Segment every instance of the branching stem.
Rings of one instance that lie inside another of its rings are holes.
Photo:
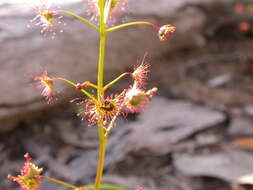
[[[78,87],[77,84],[74,83],[66,79],[62,78],[55,78],[55,80],[60,80],[65,82],[76,88]],[[95,102],[97,103],[98,102],[97,99],[96,99],[89,93],[83,89],[79,90],[84,93],[87,97],[91,99]]]
[[[98,27],[94,24],[88,20],[80,16],[68,11],[62,10],[61,10],[57,12],[63,13],[76,18],[81,21],[87,24],[97,31],[99,32],[100,31]]]
[[[74,189],[75,189],[75,190],[79,188],[75,186],[67,183],[60,180],[45,176],[42,177],[52,182],[63,185],[69,188]]]
[[[133,22],[127,23],[113,27],[110,28],[105,31],[108,32],[109,32],[117,30],[128,26],[139,25],[146,25],[150,26],[159,31],[160,28],[152,23],[148,22],[140,21],[136,21],[138,22]]]
[[[101,189],[102,190],[126,190],[126,189],[115,185],[109,184],[102,184],[100,185]],[[88,189],[86,190],[91,190],[95,187],[92,185],[88,185],[84,186],[85,190]]]
[[[130,76],[132,74],[128,72],[122,74],[121,75],[106,85],[104,86],[103,90],[105,91],[114,84],[116,83],[126,76]]]

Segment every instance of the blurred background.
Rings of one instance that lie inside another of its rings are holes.
[[[146,190],[241,190],[253,189],[253,55],[253,0],[141,0],[135,1],[129,0],[127,11],[116,23],[141,20],[152,22],[159,26],[170,23],[177,27],[177,31],[164,42],[160,42],[156,32],[148,26],[135,26],[113,32],[108,35],[106,54],[105,82],[109,82],[123,72],[130,71],[147,52],[147,61],[152,65],[148,88],[155,86],[159,87],[159,92],[142,113],[129,115],[125,118],[120,118],[108,142],[107,161],[106,159],[104,182],[118,184],[130,189],[141,186]],[[45,175],[64,180],[76,185],[93,183],[96,169],[98,144],[96,127],[88,127],[86,122],[76,116],[80,108],[69,101],[80,96],[77,91],[63,83],[57,83],[57,100],[47,105],[32,79],[47,70],[50,76],[66,78],[76,83],[86,81],[96,82],[99,40],[97,33],[87,26],[68,16],[64,16],[62,24],[55,28],[56,38],[41,35],[39,26],[34,26],[30,21],[36,15],[31,9],[37,1],[1,0],[0,5],[0,140],[0,189],[19,190],[18,186],[6,179],[7,174],[17,175],[24,162],[23,155],[28,151],[33,158],[35,163],[45,169]],[[87,13],[87,0],[61,0],[54,5],[88,18]],[[129,80],[123,80],[111,89],[112,93],[119,92],[129,85]],[[43,182],[41,190],[66,190],[61,186]]]

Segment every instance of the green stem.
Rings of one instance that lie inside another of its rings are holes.
[[[115,185],[109,184],[101,184],[101,190],[126,190],[126,189]],[[88,190],[91,190],[95,187],[92,185],[86,185],[88,186],[83,186],[84,188]]]
[[[104,162],[106,149],[106,141],[107,139],[105,138],[103,126],[102,124],[99,124],[98,128],[99,132],[99,143],[100,141],[99,150],[99,157],[97,171],[95,183],[94,188],[94,190],[99,190],[100,188],[101,181],[103,173]]]
[[[94,88],[94,89],[98,89],[97,85],[93,84],[89,82],[88,81],[87,86]]]
[[[97,84],[98,88],[97,93],[97,97],[98,101],[102,101],[100,100],[102,99],[104,94],[103,90],[104,72],[104,63],[105,55],[106,35],[106,25],[104,22],[104,0],[99,0],[100,14],[100,45],[99,54],[98,73]],[[103,123],[98,123],[99,144],[99,156],[97,170],[95,182],[94,186],[94,190],[99,190],[103,173],[104,163],[106,148],[106,139],[104,133]]]
[[[62,78],[53,78],[56,80],[60,80],[65,82],[71,85],[76,88],[77,88],[77,85],[74,83],[66,79]],[[83,92],[87,97],[91,99],[95,102],[97,103],[97,100],[90,94],[86,91],[82,89],[81,88],[81,92]]]
[[[62,181],[57,179],[52,178],[45,176],[42,177],[52,182],[63,185],[72,189],[76,189],[79,188],[75,186]]]
[[[77,84],[77,88],[80,89],[86,88],[89,87],[93,88],[97,90],[98,89],[97,85],[94,84],[89,82],[90,81],[86,81],[80,84]]]
[[[111,86],[123,78],[123,77],[131,75],[131,73],[127,72],[122,74],[121,75],[106,85],[104,86],[103,90],[105,91]]]
[[[80,16],[68,11],[63,10],[59,10],[61,11],[57,11],[63,13],[76,18],[92,27],[94,29],[98,31],[100,31],[98,27],[94,24],[92,23],[88,20]]]
[[[109,32],[119,29],[129,26],[138,25],[147,25],[152,27],[157,30],[159,30],[159,27],[155,25],[154,24],[149,22],[137,21],[138,22],[133,22],[127,23],[113,27],[106,30],[106,32]]]
[[[104,63],[105,53],[105,49],[106,37],[105,30],[101,30],[100,35],[100,47],[99,56],[98,73],[97,83],[98,89],[98,99],[102,97],[99,96],[103,96],[103,92],[102,87],[103,89],[104,73]]]

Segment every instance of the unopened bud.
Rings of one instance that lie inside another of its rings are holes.
[[[155,87],[151,89],[146,92],[146,93],[150,99],[151,98],[155,95],[154,94],[159,90],[157,89],[159,88]]]
[[[166,25],[165,25],[161,27],[160,28],[158,32],[158,36],[160,40],[160,41],[164,41],[167,40],[168,36],[172,33],[176,31],[176,27],[172,25],[168,24]]]
[[[34,78],[35,81],[38,81],[37,87],[41,89],[42,89],[42,94],[45,98],[47,102],[47,103],[51,103],[49,102],[53,99],[54,91],[53,93],[54,81],[55,79],[49,77],[47,73],[47,71],[43,71],[45,72],[40,76]]]
[[[146,92],[137,88],[133,87],[133,88],[129,90],[126,94],[126,100],[125,105],[128,110],[133,113],[141,111],[149,100],[151,99],[157,90],[157,88],[153,88],[147,91]]]
[[[89,85],[89,82],[88,81],[84,82],[82,84],[78,83],[77,82],[76,89],[77,90],[81,90],[85,88]]]
[[[24,157],[26,160],[24,166],[21,171],[21,175],[19,175],[16,177],[9,175],[8,174],[8,179],[19,184],[22,190],[37,190],[39,187],[41,183],[41,175],[43,171],[43,169],[41,168],[39,168],[31,162],[31,159],[29,155],[25,153]]]

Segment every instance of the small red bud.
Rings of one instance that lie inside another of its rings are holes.
[[[81,90],[86,88],[88,86],[89,82],[85,81],[87,82],[81,83],[83,84],[78,83],[76,87],[77,90]]]
[[[160,41],[164,41],[167,40],[167,39],[171,33],[175,32],[176,31],[176,27],[172,25],[168,24],[166,25],[165,25],[161,27],[160,28],[158,32],[158,36],[160,40]]]

